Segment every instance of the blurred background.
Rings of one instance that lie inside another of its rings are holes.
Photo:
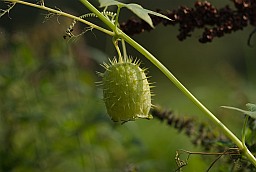
[[[72,20],[60,16],[56,16],[46,19],[47,12],[17,4],[11,11],[0,19],[0,171],[6,172],[49,171],[104,172],[139,171],[143,172],[168,171],[175,171],[177,167],[175,160],[175,150],[184,149],[192,151],[204,151],[202,147],[194,145],[187,136],[157,119],[149,120],[138,120],[121,125],[112,122],[106,113],[102,97],[102,89],[94,84],[101,79],[97,76],[96,71],[105,71],[99,64],[116,55],[111,38],[95,30],[87,32],[76,40],[70,41],[63,37]],[[249,26],[243,30],[214,39],[212,43],[202,44],[197,41],[203,30],[196,30],[191,37],[182,42],[177,40],[178,26],[158,27],[154,30],[133,36],[135,40],[157,57],[195,96],[240,138],[244,118],[239,113],[219,108],[223,105],[228,105],[244,109],[247,102],[256,103],[256,35],[252,39],[252,48],[247,45],[248,36],[254,28]],[[150,80],[157,87],[153,88],[154,95],[153,104],[173,111],[177,115],[191,117],[199,123],[203,122],[215,132],[221,133],[193,103],[192,103],[154,66],[144,57],[127,45],[128,54],[141,60],[142,66],[148,68]],[[177,1],[157,0],[142,0],[136,2],[149,9],[173,10],[181,6],[193,7],[194,1],[187,0]],[[65,11],[79,16],[89,12],[79,1],[45,1],[45,5]],[[208,157],[197,155],[191,155],[188,164],[183,170],[192,172],[205,171],[216,157]],[[212,167],[211,171],[227,171],[232,169],[232,164],[226,164],[220,161]],[[222,7],[229,4],[232,8],[230,1],[221,1],[211,0],[212,4],[217,7]],[[134,14],[125,9],[121,13],[121,21],[125,21]],[[75,27],[75,33],[81,33],[85,26],[78,23]],[[232,171],[242,170],[239,164]],[[1,1],[1,9],[6,8],[6,4]],[[99,6],[98,1],[92,1],[93,5]],[[95,17],[92,21],[101,24]]]

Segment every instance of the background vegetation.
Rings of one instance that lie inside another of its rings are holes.
[[[113,123],[106,114],[100,88],[95,86],[95,82],[101,79],[96,75],[96,71],[104,71],[100,64],[108,58],[115,56],[115,51],[110,38],[97,31],[88,32],[75,42],[64,40],[63,35],[71,21],[62,17],[45,20],[45,12],[17,5],[10,14],[3,17],[0,21],[0,171],[100,171],[104,172],[111,171],[173,171],[177,168],[175,162],[175,150],[180,149],[195,151],[205,151],[202,147],[193,145],[188,137],[183,133],[178,131],[156,119],[150,120],[139,120],[121,125]],[[253,47],[247,47],[247,40],[250,33],[254,28],[250,27],[219,39],[217,38],[211,43],[201,44],[197,41],[199,33],[194,33],[192,37],[182,42],[177,40],[177,27],[165,27],[159,26],[154,30],[133,37],[157,57],[212,111],[240,137],[243,117],[238,113],[221,109],[220,105],[229,105],[244,108],[245,103],[249,102],[256,103],[256,67],[255,36],[252,41]],[[149,62],[128,46],[128,53],[143,60],[142,66],[149,68],[150,81],[155,83],[154,93],[156,94],[153,103],[174,111],[176,115],[193,117],[197,122],[203,122],[216,133],[218,132],[196,107],[191,103]],[[174,9],[181,5],[192,6],[194,2],[190,1],[162,1],[144,1],[138,2],[144,7],[150,9]],[[190,157],[188,166],[183,171],[205,171],[216,157],[195,156]],[[88,12],[79,2],[71,3],[55,4],[46,1],[45,3],[79,15]],[[232,164],[226,164],[220,161],[210,170],[215,171],[226,171],[232,169]],[[229,4],[229,1],[211,1],[211,3],[219,7]],[[124,10],[121,20],[125,21],[132,14]],[[238,162],[233,171],[242,170]],[[77,34],[85,27],[81,25],[76,30]]]

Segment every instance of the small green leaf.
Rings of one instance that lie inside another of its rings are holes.
[[[246,104],[246,105],[249,110],[250,111],[243,110],[238,108],[227,106],[220,106],[223,108],[234,110],[241,112],[244,114],[245,114],[255,119],[256,119],[256,105],[255,104],[251,104],[250,103]]]
[[[135,14],[140,18],[146,22],[152,27],[154,27],[153,24],[153,23],[149,15],[148,14],[147,10],[145,9],[141,6],[137,4],[132,4],[133,3],[129,4],[126,4],[125,7],[127,8]]]
[[[130,4],[126,4],[125,7],[132,11],[135,14],[140,18],[148,23],[152,28],[154,27],[151,19],[149,15],[149,14],[164,18],[168,20],[172,20],[171,19],[159,13],[146,9],[145,9],[141,6],[137,4],[132,3]]]

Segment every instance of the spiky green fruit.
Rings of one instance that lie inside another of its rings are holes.
[[[149,119],[153,117],[149,113],[151,106],[151,93],[149,84],[144,70],[139,67],[139,61],[135,60],[134,61],[130,58],[124,59],[120,58],[118,62],[115,58],[108,63],[110,64],[104,63],[103,66],[106,70],[102,75],[103,79],[102,81],[103,87],[103,95],[106,108],[108,113],[112,120],[117,122],[121,121],[123,122],[137,119],[138,118],[144,118]]]

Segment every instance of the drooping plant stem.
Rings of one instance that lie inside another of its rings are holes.
[[[14,4],[10,7],[12,8],[14,7],[16,3],[22,4],[27,6],[31,6],[32,7],[41,9],[57,15],[60,16],[64,16],[73,19],[90,26],[91,28],[96,29],[111,36],[112,36],[116,35],[112,32],[99,26],[94,24],[79,17],[72,15],[68,13],[62,12],[61,10],[55,9],[50,8],[43,5],[39,5],[32,3],[27,2],[19,0],[3,0],[7,2],[13,3]],[[10,9],[6,10],[8,12],[9,10]],[[2,13],[4,14],[7,12]]]
[[[201,110],[204,114],[208,116],[213,123],[218,126],[227,137],[234,142],[237,146],[252,163],[256,166],[256,160],[254,156],[251,153],[233,133],[213,114],[206,107],[184,86],[179,81],[164,65],[160,62],[149,52],[145,49],[143,47],[128,36],[124,34],[122,37],[127,42],[136,49],[142,54],[146,57],[157,67],[173,82],[175,86]]]
[[[80,0],[90,11],[94,13],[111,29],[122,39],[126,41],[128,43],[143,55],[147,58],[166,75],[181,92],[188,98],[206,115],[207,115],[210,120],[217,125],[228,138],[234,142],[241,151],[243,155],[247,157],[252,163],[256,168],[256,159],[253,155],[242,143],[226,126],[199,101],[186,87],[182,85],[176,77],[159,61],[148,51],[135,41],[127,35],[124,33],[112,23],[103,15],[92,5],[86,0]]]

